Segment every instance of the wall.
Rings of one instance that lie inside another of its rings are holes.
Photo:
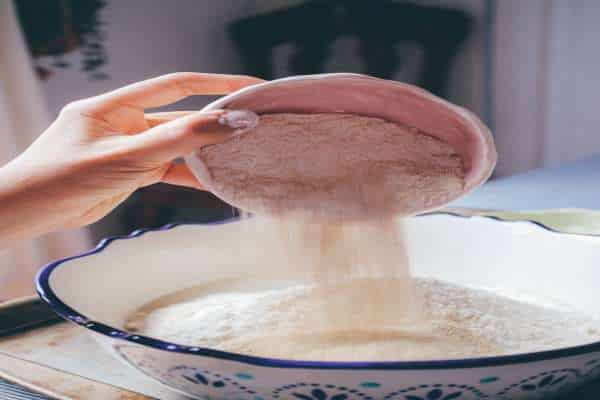
[[[170,72],[186,70],[209,72],[232,73],[237,72],[238,61],[224,32],[222,26],[246,11],[247,2],[238,0],[234,1],[215,1],[179,0],[168,7],[163,0],[129,0],[125,1],[111,0],[103,11],[102,19],[107,22],[107,38],[105,44],[109,61],[105,71],[112,79],[105,81],[90,81],[86,75],[73,68],[56,72],[44,85],[50,109],[54,113],[58,112],[63,105],[75,99],[91,96],[132,82]],[[182,106],[198,106],[205,102],[200,99],[191,99]],[[69,61],[77,62],[77,55],[68,57]]]
[[[496,13],[494,35],[494,69],[493,86],[494,90],[493,107],[495,140],[499,156],[496,172],[497,176],[507,175],[541,166],[543,162],[542,142],[545,123],[544,119],[546,104],[546,56],[548,21],[550,3],[545,0],[502,0],[496,2]]]
[[[600,136],[597,132],[600,121],[598,109],[600,50],[598,43],[600,36],[600,2],[593,0],[503,0],[497,2],[495,79],[495,130],[497,147],[500,154],[497,175],[508,175],[534,168],[552,166],[586,157],[600,152]]]
[[[596,0],[553,0],[550,21],[548,68],[547,111],[545,115],[546,130],[543,145],[543,157],[544,165],[553,165],[574,160],[600,152],[600,44],[600,3]]]

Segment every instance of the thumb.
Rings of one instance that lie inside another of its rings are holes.
[[[166,162],[191,153],[205,146],[222,142],[236,135],[252,129],[257,126],[259,119],[258,115],[250,111],[244,110],[216,110],[208,112],[185,112],[184,116],[173,119],[173,114],[164,118],[167,122],[160,122],[150,129],[140,134],[128,137],[130,148],[132,150],[148,161]]]

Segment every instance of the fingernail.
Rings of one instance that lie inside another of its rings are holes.
[[[259,116],[255,113],[251,111],[247,110],[229,110],[220,115],[218,119],[218,123],[224,126],[226,126],[234,130],[233,134],[240,134],[248,131],[255,128],[259,122]]]

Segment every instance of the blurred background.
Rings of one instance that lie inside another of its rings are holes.
[[[597,0],[293,0],[179,0],[171,3],[159,0],[0,0],[0,163],[4,163],[20,152],[44,129],[66,103],[165,73],[184,71],[253,74],[268,80],[293,74],[328,72],[359,72],[417,84],[478,114],[493,130],[500,157],[493,179],[580,159],[600,152],[600,114],[595,96],[600,89],[598,51],[600,4]],[[55,234],[0,252],[0,292],[4,298],[32,292],[32,275],[44,262],[90,248],[99,238],[174,221],[206,221],[226,218],[236,212],[210,194],[157,184],[138,191],[116,211],[89,229]],[[212,99],[198,96],[181,102],[168,109],[198,109]]]

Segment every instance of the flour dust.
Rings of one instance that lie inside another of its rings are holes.
[[[244,227],[248,236],[260,232],[261,237],[259,246],[265,246],[266,263],[272,266],[271,276],[283,279],[292,279],[318,288],[312,295],[322,297],[322,307],[315,311],[320,318],[319,325],[325,331],[369,330],[374,326],[390,325],[394,326],[415,321],[420,315],[418,304],[410,276],[409,259],[405,242],[402,221],[373,219],[366,221],[339,223],[329,223],[300,216],[283,219],[260,216]]]

